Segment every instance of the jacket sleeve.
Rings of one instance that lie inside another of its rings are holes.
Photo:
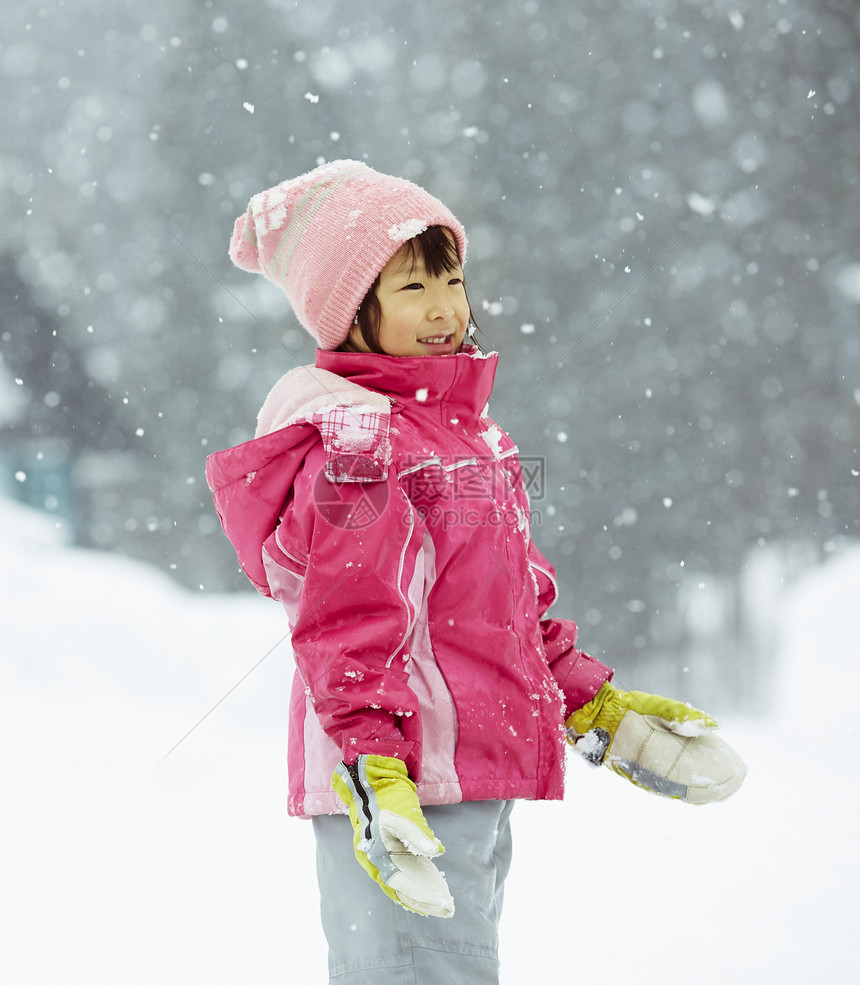
[[[556,599],[558,592],[554,568],[531,540],[529,546],[529,563],[537,582],[542,635],[546,657],[554,677],[565,698],[565,719],[593,698],[605,682],[611,679],[613,671],[594,657],[577,648],[577,626],[572,620],[549,618],[547,612]]]
[[[379,482],[330,482],[325,478],[323,449],[319,445],[306,458],[281,522],[263,547],[272,595],[283,602],[292,624],[292,644],[299,673],[324,731],[339,744],[344,761],[351,764],[359,754],[392,756],[404,761],[413,780],[420,779],[422,730],[419,705],[408,680],[408,642],[423,589],[423,530],[395,476]]]

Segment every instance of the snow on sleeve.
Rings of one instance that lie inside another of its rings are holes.
[[[493,425],[481,432],[481,436],[492,452],[494,458],[499,459],[501,456],[501,447],[502,433],[497,425]]]

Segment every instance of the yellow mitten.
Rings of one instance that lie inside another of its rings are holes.
[[[738,789],[746,775],[746,767],[731,747],[713,733],[719,726],[715,719],[685,703],[638,691],[623,692],[606,683],[592,701],[571,715],[566,723],[569,740],[577,751],[593,764],[602,763],[637,786],[660,795],[697,804],[708,803],[726,798]]]
[[[347,807],[354,831],[354,847],[357,860],[387,895],[405,908],[426,916],[451,917],[454,912],[454,903],[444,877],[431,860],[445,851],[428,826],[421,809],[414,782],[409,778],[405,765],[397,758],[359,755],[354,765],[339,764],[332,777],[332,786]]]

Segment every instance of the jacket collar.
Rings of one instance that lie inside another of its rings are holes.
[[[457,354],[420,357],[399,357],[370,353],[348,353],[320,350],[316,351],[316,365],[362,386],[389,396],[394,402],[409,406],[419,404],[426,408],[444,404],[446,412],[455,411],[460,415],[478,417],[484,412],[491,393],[499,354],[493,352],[485,355],[473,346],[466,346]]]

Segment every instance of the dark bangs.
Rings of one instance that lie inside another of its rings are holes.
[[[414,264],[419,258],[423,261],[427,273],[434,278],[455,270],[461,263],[453,236],[442,226],[430,226],[422,233],[404,242],[404,248]]]

